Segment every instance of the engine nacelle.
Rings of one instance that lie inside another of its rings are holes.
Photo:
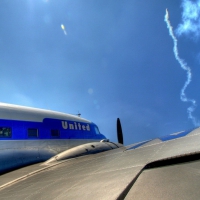
[[[109,142],[101,141],[103,142],[98,142],[88,143],[72,148],[60,153],[46,161],[44,164],[50,164],[59,161],[71,158],[73,158],[90,154],[94,154],[110,150],[118,148],[123,147],[123,145]]]

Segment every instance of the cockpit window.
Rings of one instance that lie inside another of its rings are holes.
[[[99,130],[97,126],[94,127],[95,131],[96,134],[100,134]]]

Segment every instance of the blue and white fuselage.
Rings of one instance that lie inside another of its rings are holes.
[[[106,138],[100,133],[98,127],[92,122],[77,116],[48,110],[39,109],[20,106],[0,103],[0,172],[6,169],[11,169],[33,163],[44,161],[61,152],[79,145],[91,142],[96,142]]]

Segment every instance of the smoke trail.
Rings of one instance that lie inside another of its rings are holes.
[[[186,97],[185,91],[188,85],[190,84],[192,76],[191,69],[192,68],[188,67],[186,63],[179,57],[178,48],[178,43],[177,39],[174,34],[173,29],[169,20],[169,14],[167,9],[166,8],[166,12],[164,20],[166,22],[168,30],[169,30],[169,35],[171,36],[174,43],[173,49],[175,57],[178,62],[183,70],[185,70],[187,74],[187,79],[182,89],[181,90],[180,97],[181,101],[186,102],[190,102],[192,104],[187,110],[188,114],[188,118],[191,119],[195,127],[200,125],[196,118],[192,115],[192,114],[196,107],[196,101],[194,99],[190,99]]]

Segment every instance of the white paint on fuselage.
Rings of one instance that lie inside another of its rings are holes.
[[[50,110],[46,110],[37,108],[34,108],[16,105],[1,103],[0,104],[0,119],[18,120],[23,121],[44,122],[43,121],[43,119],[46,118],[58,119],[74,121],[87,123],[91,123],[91,121],[85,119],[77,116],[60,112]]]

